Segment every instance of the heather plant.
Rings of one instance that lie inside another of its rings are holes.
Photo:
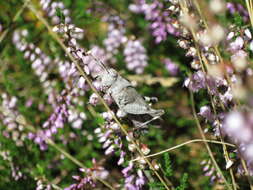
[[[101,189],[146,190],[171,190],[204,189],[253,190],[253,105],[252,89],[253,13],[253,2],[249,0],[152,0],[92,0],[50,0],[0,1],[0,70],[0,189],[72,190]]]

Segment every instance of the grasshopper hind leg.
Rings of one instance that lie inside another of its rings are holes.
[[[149,102],[154,103],[158,102],[158,98],[156,97],[149,97],[145,96],[143,97],[146,102]]]

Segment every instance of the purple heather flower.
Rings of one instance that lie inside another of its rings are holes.
[[[51,0],[40,0],[40,5],[41,3],[42,8],[46,13],[48,17],[50,17],[53,24],[59,24],[61,20],[60,17],[57,16],[57,11],[56,13],[57,8],[61,10],[61,11],[65,17],[64,23],[69,23],[71,22],[71,18],[69,16],[70,12],[67,8],[66,10],[64,3],[63,5],[63,2],[54,2]]]
[[[105,49],[108,60],[110,60],[110,62],[115,63],[116,61],[116,60],[113,56],[118,53],[119,49],[120,48],[122,44],[126,43],[128,39],[125,35],[126,30],[125,32],[124,21],[118,16],[106,16],[102,19],[106,22],[110,24],[108,26],[107,37],[104,39],[103,44],[105,47]]]
[[[247,20],[248,22],[249,16],[247,9],[243,7],[240,3],[236,3],[228,2],[227,5],[227,9],[229,10],[230,14],[240,13],[239,14],[244,18],[242,19],[246,22]]]
[[[171,61],[171,59],[167,58],[165,59],[163,60],[165,61],[163,61],[166,67],[166,68],[172,76],[176,76],[178,74],[179,70],[179,69],[178,65]]]
[[[122,170],[123,176],[125,177],[124,186],[127,190],[133,190],[131,189],[137,190],[141,190],[143,185],[145,185],[146,181],[144,176],[141,170],[139,170],[137,171],[137,175],[132,173],[134,172],[133,168],[133,164],[131,161],[128,166]]]
[[[13,42],[18,50],[24,52],[24,57],[32,62],[31,66],[34,72],[38,77],[47,96],[48,96],[48,100],[49,104],[55,105],[56,98],[55,95],[56,93],[54,89],[55,83],[55,81],[49,80],[49,72],[50,72],[52,68],[50,66],[51,58],[44,53],[42,52],[40,48],[31,43],[26,43],[25,38],[28,34],[28,30],[18,30],[14,32],[13,37]]]
[[[174,7],[176,6],[169,7],[173,9],[170,10],[166,9],[163,3],[157,0],[154,1],[150,3],[147,3],[146,0],[137,0],[135,4],[131,4],[129,7],[129,10],[135,13],[143,13],[145,16],[146,20],[150,21],[150,28],[152,32],[152,34],[155,38],[155,42],[158,43],[167,39],[168,34],[177,35],[175,36],[179,35],[179,31],[175,28],[173,24],[173,20],[170,16],[170,11],[172,11],[176,12],[177,8]]]
[[[206,120],[213,121],[214,117],[214,116],[211,112],[211,110],[209,106],[203,106],[200,108],[200,112],[198,114],[205,118]]]
[[[96,75],[98,73],[102,71],[102,69],[101,67],[93,57],[96,57],[96,59],[100,60],[105,66],[110,58],[109,56],[104,49],[98,46],[94,46],[90,49],[89,53],[93,56],[83,56],[82,60],[85,65],[87,65],[92,75]]]
[[[240,36],[236,38],[235,41],[231,42],[229,46],[230,46],[229,49],[230,51],[234,52],[238,50],[242,49],[243,45],[244,45],[244,41],[242,37],[241,38]]]
[[[17,107],[17,97],[13,96],[11,97],[6,94],[6,93],[2,93],[4,94],[1,94],[1,100],[2,98],[1,105],[2,109],[0,113],[0,121],[7,127],[3,129],[3,134],[6,138],[10,138],[15,142],[17,146],[23,146],[24,142],[24,141],[27,137],[27,135],[24,130],[24,124],[19,122],[17,119],[18,118],[20,114]]]
[[[133,164],[131,161],[128,166],[122,170],[122,175],[123,173],[124,177],[128,176],[128,173],[131,169],[132,171],[133,165]]]
[[[228,136],[231,140],[233,142],[237,145],[239,153],[238,155],[244,159],[245,159],[250,175],[253,175],[252,170],[253,172],[253,167],[252,163],[253,157],[253,143],[252,145],[253,137],[253,132],[252,128],[253,124],[253,120],[252,118],[253,114],[252,111],[246,110],[245,111],[239,110],[234,110],[225,115],[224,121],[221,128],[224,134]],[[242,166],[239,166],[239,173],[240,171],[240,167]]]
[[[95,106],[96,105],[99,103],[99,99],[97,94],[94,93],[90,96],[89,101],[90,104]]]
[[[198,71],[194,73],[191,77],[186,79],[184,83],[184,87],[185,86],[190,89],[190,90],[194,92],[198,92],[201,89],[206,88],[206,79],[205,75],[202,71]]]
[[[203,169],[204,175],[210,177],[210,182],[213,183],[214,181],[215,180],[216,180],[220,181],[221,179],[221,178],[218,172],[217,172],[212,164],[211,160],[203,160],[200,164],[202,165]]]
[[[77,181],[77,183],[73,184],[63,190],[76,190],[85,188],[90,187],[94,188],[96,185],[95,180],[96,178],[105,179],[108,177],[109,173],[105,168],[99,165],[98,164],[95,159],[92,160],[93,166],[92,168],[80,168],[80,171],[84,173],[85,173],[85,177],[77,176],[72,176],[73,179]]]
[[[126,154],[124,151],[121,151],[120,155],[120,159],[118,160],[117,164],[120,165],[124,163],[124,158]]]
[[[146,50],[139,40],[128,40],[124,50],[125,60],[127,64],[127,68],[139,74],[143,73],[144,69],[147,65],[147,59]]]

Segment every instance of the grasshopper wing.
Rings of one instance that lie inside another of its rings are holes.
[[[159,115],[160,110],[156,110],[151,108],[145,101],[143,97],[132,87],[127,87],[122,90],[121,95],[122,95],[121,109],[127,113],[132,114],[138,114],[136,115],[142,114]]]

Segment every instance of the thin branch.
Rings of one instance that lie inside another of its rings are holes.
[[[245,173],[250,185],[250,189],[253,190],[253,186],[252,179],[250,176],[246,163],[244,159],[241,159],[241,162],[243,167],[245,171]]]
[[[15,15],[12,20],[12,23],[16,22],[19,16],[21,15],[28,4],[29,0],[26,0],[20,9]],[[1,43],[10,30],[10,27],[8,28],[4,31],[3,32],[0,36],[0,45]]]
[[[64,150],[61,148],[50,139],[47,139],[46,142],[60,152],[70,160],[77,165],[82,168],[86,168],[82,163],[68,153]],[[104,180],[103,180],[100,178],[95,178],[97,179],[110,189],[113,190],[115,190],[111,185]]]
[[[207,142],[204,142],[205,145],[207,149],[209,155],[214,165],[214,166],[218,172],[221,176],[224,181],[226,186],[227,186],[228,189],[232,190],[231,186],[227,181],[222,172],[216,161],[210,148]],[[190,97],[192,109],[193,114],[195,121],[197,125],[197,127],[203,140],[205,141],[207,140],[202,129],[198,119],[195,107],[194,97],[192,92],[190,90]]]
[[[246,4],[248,11],[250,19],[251,25],[253,28],[253,5],[252,0],[246,0]]]
[[[180,144],[164,150],[150,155],[145,156],[148,157],[146,158],[157,156],[163,154],[167,152],[169,152],[173,150],[177,149],[189,144],[199,142],[206,142],[216,144],[225,144],[232,147],[236,147],[235,145],[228,143],[223,142],[223,143],[219,141],[212,140],[196,139],[192,139],[194,140],[190,140],[186,142]],[[130,161],[137,161],[141,158],[137,158],[133,160]]]

